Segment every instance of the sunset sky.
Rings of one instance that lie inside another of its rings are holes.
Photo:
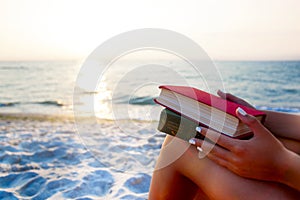
[[[118,1],[114,0],[106,1],[77,1],[55,0],[48,1],[36,0],[0,0],[0,60],[47,60],[76,59],[85,57],[104,41],[120,33],[140,28],[160,28],[167,29],[181,33],[195,41],[204,48],[211,58],[218,60],[300,60],[300,0],[263,0],[259,1],[247,0],[242,1],[236,0],[219,1],[215,0],[177,1],[172,0],[164,1],[148,1],[138,0]]]

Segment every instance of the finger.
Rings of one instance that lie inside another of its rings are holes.
[[[236,145],[238,145],[236,139],[231,138],[222,134],[211,129],[209,129],[202,127],[197,127],[197,129],[196,130],[201,134],[210,140],[214,143],[216,143],[222,147],[227,149],[229,150],[233,150]]]
[[[198,147],[201,147],[203,142],[203,140],[196,138],[191,138],[190,140],[189,138],[189,143]]]
[[[213,161],[217,164],[226,168],[229,168],[227,167],[228,165],[228,161],[222,159],[212,154],[206,156],[208,157],[208,158]]]
[[[200,151],[205,151],[207,152],[211,150],[215,145],[215,143],[213,143],[207,140],[204,140],[196,138],[191,138],[189,141],[190,144],[197,146],[197,149]]]
[[[219,157],[214,154],[208,154],[207,157],[211,160],[217,164],[230,170],[231,170],[232,172],[235,167],[230,161],[226,160],[221,157]]]
[[[205,141],[204,142],[201,148],[203,149],[203,151],[208,153],[208,155],[214,155],[216,157],[222,158],[222,159],[227,161],[231,161],[231,159],[233,156],[233,154],[229,151],[223,148],[216,145],[209,144],[209,142]],[[209,145],[206,145],[207,144]]]
[[[214,144],[206,140],[196,139],[197,138],[193,138],[189,140],[190,143],[198,147],[197,149],[202,152],[209,154],[213,154],[214,156],[222,158],[224,160],[231,161],[233,156],[233,154],[229,151],[228,150]]]
[[[222,99],[226,99],[226,93],[225,93],[219,89],[217,92],[217,93]]]
[[[221,98],[231,101],[236,102],[241,100],[241,99],[235,96],[230,93],[226,93],[220,90],[218,90],[217,93]]]
[[[249,107],[254,108],[253,106],[244,100],[231,94],[232,93],[224,93],[223,91],[219,90],[218,89],[217,93],[221,98],[227,100],[243,105]]]
[[[200,147],[200,149],[205,149],[207,151],[213,148],[213,145],[214,147],[216,143],[211,142],[210,140],[204,140],[196,138],[191,138],[189,141],[189,143],[198,147]]]
[[[245,124],[253,131],[254,135],[254,136],[264,132],[268,130],[262,125],[258,119],[251,115],[247,113],[246,112],[246,111],[239,107],[238,109],[237,107],[236,113],[239,119]]]

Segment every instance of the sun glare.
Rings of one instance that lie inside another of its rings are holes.
[[[112,110],[112,101],[111,103],[112,95],[112,91],[108,89],[107,85],[108,87],[106,80],[105,82],[105,77],[103,77],[98,85],[98,86],[95,93],[94,94],[94,108],[95,114],[97,118],[113,119]]]
[[[190,1],[186,2],[166,1],[142,1],[134,0],[129,2],[119,1],[73,1],[65,0],[41,1],[37,0],[17,1],[3,0],[0,4],[0,24],[1,28],[0,37],[0,59],[37,59],[85,57],[104,41],[120,33],[140,28],[160,28],[172,30],[183,34],[194,40],[204,47],[212,57],[235,58],[237,53],[240,58],[257,56],[256,50],[260,49],[260,53],[266,57],[283,55],[285,57],[299,55],[300,38],[299,40],[300,27],[298,22],[300,17],[300,2],[295,0],[279,1],[264,1],[260,2],[246,1],[237,2],[232,0],[228,1]],[[280,53],[275,52],[280,48]],[[281,49],[280,47],[291,47]]]

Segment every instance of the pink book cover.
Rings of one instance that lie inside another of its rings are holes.
[[[236,117],[236,110],[239,106],[240,107],[245,110],[248,114],[255,116],[261,116],[265,117],[265,113],[261,111],[242,105],[226,100],[214,95],[198,89],[192,87],[184,86],[163,85],[158,87],[161,89],[165,89],[182,95],[188,97],[197,101],[205,104],[218,109]],[[160,104],[156,99],[155,102]],[[167,105],[163,105],[166,106],[167,108]]]

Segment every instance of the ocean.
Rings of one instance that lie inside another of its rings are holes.
[[[127,60],[113,64],[101,74],[97,74],[99,80],[95,86],[84,88],[74,95],[74,89],[78,82],[78,74],[82,77],[81,68],[83,61],[64,61],[0,62],[0,195],[0,199],[131,199],[141,200],[147,198],[152,173],[165,135],[158,132],[156,128],[161,107],[154,104],[153,100],[159,93],[158,85],[163,84],[188,84],[216,94],[216,89],[222,89],[246,100],[259,109],[271,110],[294,113],[300,113],[300,61],[216,61],[212,74],[196,70],[187,64],[177,60],[157,60],[153,62],[148,62],[141,60]],[[71,120],[73,115],[80,116],[86,116],[94,120]]]
[[[43,62],[38,61],[34,62],[0,62],[0,108],[2,113],[34,113],[51,115],[66,114],[73,114],[72,108],[73,94],[76,78],[82,64],[82,62]],[[222,62],[215,62],[216,67],[219,71],[222,82],[223,89],[237,96],[244,98],[259,108],[291,112],[299,112],[300,106],[299,104],[300,98],[299,92],[300,88],[300,61],[249,61],[237,62],[224,61]],[[130,96],[125,92],[114,99],[114,103],[119,105],[122,104],[130,105],[132,110],[136,113],[145,106],[156,106],[152,100],[159,92],[158,88],[149,87],[145,94],[138,96]],[[202,78],[186,70],[184,66],[179,69],[183,76],[194,83]],[[101,89],[97,91],[88,91],[82,95],[96,95],[103,97]],[[111,93],[113,88],[109,86],[120,79],[107,80],[108,89],[104,92]],[[96,109],[95,113],[103,118],[111,119],[108,114]],[[125,91],[132,88],[130,84],[134,84],[134,80],[125,80],[124,85],[128,84],[128,88],[121,89]],[[170,79],[170,74],[166,73],[162,70],[160,79],[163,80]],[[119,65],[120,72],[114,72],[115,76],[122,75],[122,67]],[[176,63],[164,62],[172,67],[176,67]],[[151,68],[145,69],[146,77],[151,75],[147,71],[151,71]],[[133,117],[139,119],[143,118],[142,115]],[[111,97],[106,99],[111,101]],[[213,93],[217,92],[209,90]],[[103,99],[98,100],[103,102]],[[136,61],[134,64],[140,62]]]

